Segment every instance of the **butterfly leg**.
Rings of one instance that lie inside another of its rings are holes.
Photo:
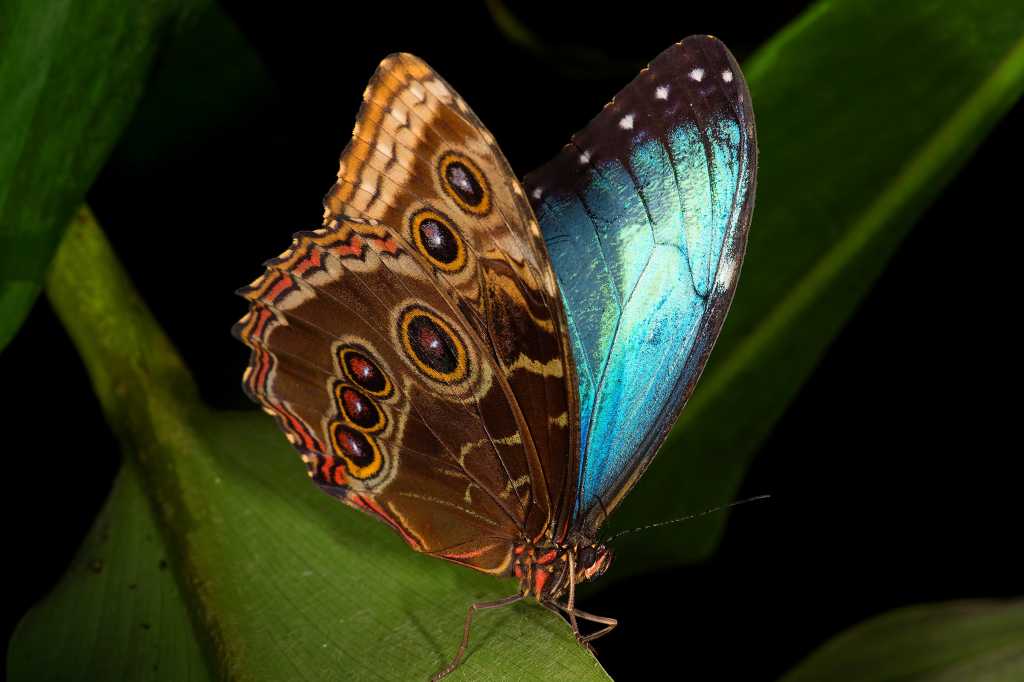
[[[443,669],[439,671],[431,678],[431,682],[436,682],[451,673],[460,664],[468,645],[473,616],[478,611],[487,610],[507,606],[523,599],[523,595],[518,593],[505,598],[489,602],[480,602],[471,604],[468,609],[465,620],[463,638],[457,653],[449,664]]]
[[[563,613],[569,618],[571,627],[575,637],[579,645],[594,654],[593,649],[579,630],[578,624],[576,620],[576,613],[569,611],[565,605],[552,601],[549,602],[542,602],[543,606],[557,615],[561,618]]]
[[[591,634],[584,636],[577,631],[577,639],[583,645],[587,646],[592,641],[604,636],[613,630],[618,624],[617,619],[606,617],[597,616],[581,610],[573,608],[570,613],[567,606],[558,604],[559,608],[574,617],[596,623],[605,625],[605,627]]]
[[[618,623],[616,619],[597,616],[581,610],[575,607],[575,561],[571,553],[568,557],[570,574],[569,583],[569,593],[567,605],[552,601],[552,604],[567,615],[574,633],[579,644],[589,651],[594,652],[590,642],[607,634],[616,627]],[[602,629],[588,635],[582,635],[577,618],[605,625]]]
[[[582,637],[576,617],[575,600],[575,586],[576,582],[575,569],[575,557],[573,553],[568,553],[569,573],[569,592],[567,608],[560,604],[555,604],[561,608],[568,614],[571,626],[579,644],[592,653],[593,649],[589,645]]]

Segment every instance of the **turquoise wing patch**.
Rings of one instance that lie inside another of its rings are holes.
[[[646,469],[690,395],[718,335],[732,299],[744,254],[756,183],[757,150],[754,120],[748,89],[736,61],[721,42],[709,36],[692,36],[664,51],[550,162],[525,178],[525,186],[542,229],[560,286],[566,311],[579,383],[581,438],[580,466],[574,524],[592,535]]]

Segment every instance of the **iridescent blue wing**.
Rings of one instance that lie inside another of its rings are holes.
[[[754,119],[748,89],[735,59],[721,42],[710,36],[692,36],[664,51],[608,104],[551,162],[525,177],[526,189],[543,231],[565,302],[579,384],[581,436],[581,466],[574,525],[588,533],[595,532],[648,466],[691,393],[717,337],[732,299],[744,252],[754,197],[757,159]]]

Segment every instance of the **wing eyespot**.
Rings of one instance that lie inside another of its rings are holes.
[[[365,480],[371,478],[380,472],[383,462],[383,457],[380,449],[374,438],[365,434],[343,422],[336,420],[331,422],[329,429],[331,445],[336,455],[340,457],[344,462],[349,475],[358,480]]]
[[[336,382],[333,391],[336,407],[339,413],[348,424],[365,433],[376,433],[384,430],[387,424],[387,419],[384,413],[372,398],[356,388],[341,382]]]
[[[457,273],[464,268],[467,260],[465,243],[454,224],[445,214],[430,208],[424,208],[413,214],[410,220],[410,226],[413,242],[422,255],[437,269],[450,274]]]
[[[381,370],[380,366],[369,352],[359,346],[342,346],[337,352],[338,365],[347,379],[373,397],[383,399],[390,397],[393,392],[393,385],[387,374]]]
[[[469,362],[465,344],[451,325],[438,315],[418,305],[411,305],[400,314],[398,324],[399,339],[407,356],[418,370],[431,379],[444,384],[458,384],[469,375]]]
[[[447,151],[441,155],[437,167],[441,185],[447,195],[463,210],[473,215],[482,216],[487,215],[492,209],[492,196],[488,181],[478,165],[467,156],[456,151]]]

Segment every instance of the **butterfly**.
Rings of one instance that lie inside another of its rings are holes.
[[[239,292],[251,305],[233,331],[252,350],[243,389],[276,420],[305,463],[310,477],[325,493],[388,524],[412,549],[494,575],[516,577],[520,590],[505,599],[470,605],[458,653],[435,680],[455,669],[466,651],[473,613],[530,598],[566,617],[582,646],[616,627],[616,620],[585,613],[575,605],[575,586],[605,573],[613,553],[598,540],[601,527],[648,467],[702,372],[733,297],[745,250],[756,185],[757,147],[749,92],[733,55],[713,36],[692,36],[662,52],[547,164],[518,182],[493,137],[454,89],[422,61],[406,53],[384,58],[365,91],[350,142],[341,157],[337,181],[325,197],[322,227],[296,233],[289,249],[265,263],[265,273]],[[590,635],[581,634],[580,619],[604,626]]]

